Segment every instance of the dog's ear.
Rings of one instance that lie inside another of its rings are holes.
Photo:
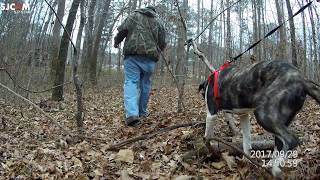
[[[204,99],[205,97],[205,90],[208,84],[208,80],[203,81],[201,84],[200,84],[198,88],[198,92],[202,92],[201,93]]]

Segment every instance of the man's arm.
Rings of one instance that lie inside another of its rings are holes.
[[[124,29],[124,30],[119,31],[117,35],[115,36],[114,41],[114,47],[117,48],[119,47],[119,45],[122,41],[127,35],[128,34],[128,30]]]
[[[114,47],[118,48],[119,45],[128,34],[129,31],[127,31],[131,28],[132,28],[133,23],[131,19],[135,17],[129,17],[127,18],[126,18],[122,24],[117,28],[118,30],[118,34],[115,36],[114,41]]]
[[[158,35],[159,47],[162,52],[165,48],[167,44],[166,43],[166,32],[164,27],[160,22],[160,25]]]

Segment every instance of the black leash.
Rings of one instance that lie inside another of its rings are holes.
[[[262,38],[257,41],[244,51],[238,55],[232,58],[233,59],[228,62],[233,62],[235,61],[244,54],[253,48],[257,45],[262,41],[271,35],[276,31],[288,21],[289,21],[295,17],[297,15],[303,11],[313,3],[313,1],[311,1],[305,5],[298,10],[295,14],[285,21],[280,24],[275,28],[273,29],[269,32]]]

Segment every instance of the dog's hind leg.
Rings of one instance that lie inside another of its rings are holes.
[[[242,130],[243,140],[243,149],[246,154],[249,155],[249,151],[250,151],[252,147],[251,146],[251,126],[249,116],[250,115],[246,113],[244,114],[239,115],[240,119],[240,125]]]
[[[266,130],[274,134],[276,138],[275,142],[276,144],[276,150],[273,155],[272,164],[272,174],[276,177],[281,177],[282,173],[280,168],[284,163],[286,159],[286,155],[288,151],[294,149],[299,143],[298,138],[288,131],[287,127],[293,118],[297,110],[288,108],[287,109],[278,107],[282,103],[276,103],[271,106],[269,101],[259,106],[254,112],[254,113],[259,124]],[[278,100],[281,102],[281,99]]]
[[[298,147],[299,142],[298,138],[296,136],[289,132],[286,126],[279,126],[276,130],[277,134],[275,134],[275,139],[276,139],[275,143],[276,145],[274,153],[273,151],[272,168],[272,173],[275,177],[279,177],[281,175],[281,171],[280,167],[284,166],[285,164],[286,158],[287,160],[288,151],[294,149],[297,145]]]
[[[233,136],[237,136],[241,134],[240,133],[237,128],[235,124],[235,119],[233,115],[233,114],[226,112],[224,112],[224,115],[227,120],[227,123],[229,127],[229,129],[232,133]]]

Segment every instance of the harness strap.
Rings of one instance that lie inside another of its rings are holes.
[[[212,82],[212,75],[214,78],[214,90],[213,88],[214,99],[216,103],[217,109],[220,109],[221,102],[220,104],[221,99],[219,95],[219,75],[221,71],[222,71],[231,65],[232,64],[228,61],[226,62],[222,65],[221,65],[219,69],[215,70],[208,78],[209,84],[211,80]]]

